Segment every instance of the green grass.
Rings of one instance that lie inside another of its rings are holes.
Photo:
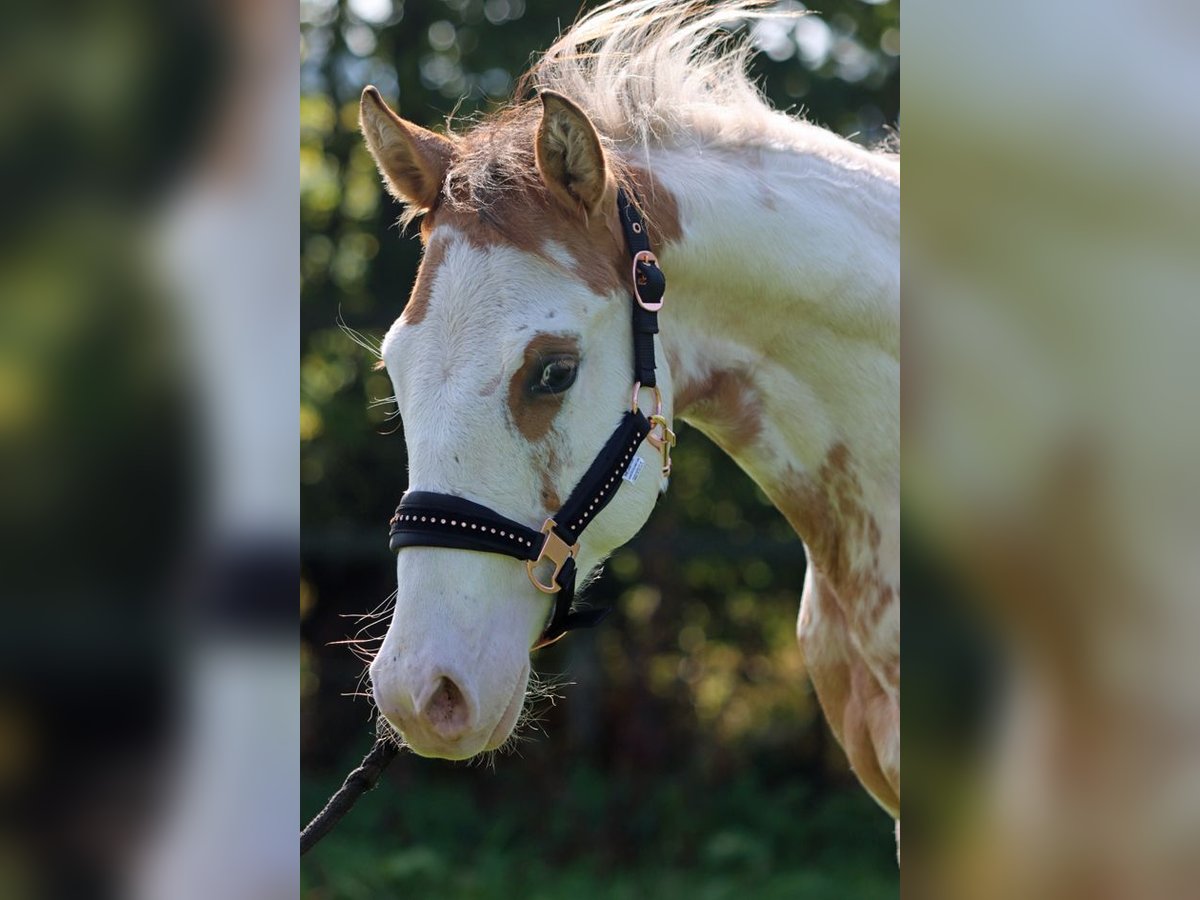
[[[505,760],[498,772],[428,763],[408,757],[398,763],[411,769],[367,795],[334,832],[305,857],[302,872],[306,900],[365,900],[378,897],[441,898],[448,900],[643,900],[769,900],[801,897],[811,900],[871,900],[899,896],[891,822],[857,787],[816,795],[798,780],[768,784],[748,773],[721,784],[704,784],[683,772],[636,786],[577,764],[564,782],[546,788],[520,782],[529,774]],[[333,778],[306,782],[304,810],[316,810],[337,781]]]

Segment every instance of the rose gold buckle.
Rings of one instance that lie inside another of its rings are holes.
[[[644,262],[651,264],[656,268],[660,268],[657,258],[651,251],[645,250],[636,253],[633,258],[632,275],[633,275],[634,293],[636,301],[643,309],[653,312],[659,311],[663,305],[663,299],[653,303],[645,303],[640,296],[639,286],[646,284],[644,276],[639,279],[638,264]]]
[[[636,382],[633,388],[631,403],[631,411],[635,413],[639,411],[639,396],[642,386],[641,382]],[[660,416],[662,409],[662,397],[661,390],[657,387],[653,387],[655,402],[655,407],[653,416]]]
[[[661,473],[664,477],[669,476],[671,469],[671,450],[676,444],[676,434],[669,428],[666,418],[658,413],[650,417],[651,431],[647,436],[647,441],[661,451],[663,461]],[[661,428],[661,436],[655,434],[653,428]]]
[[[533,585],[541,591],[548,594],[555,594],[561,589],[557,582],[557,578],[566,562],[577,554],[580,546],[578,542],[573,546],[568,545],[553,531],[554,521],[551,517],[543,523],[541,531],[546,537],[536,559],[527,562],[527,573]],[[554,563],[554,569],[551,575],[549,584],[542,584],[534,573],[534,568],[547,559]]]

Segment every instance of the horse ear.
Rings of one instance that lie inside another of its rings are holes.
[[[363,90],[360,105],[360,127],[367,145],[390,192],[396,199],[427,212],[434,206],[454,153],[454,145],[449,139],[401,119],[383,100],[374,85]]]
[[[544,89],[540,94],[543,110],[536,136],[535,149],[537,166],[546,184],[571,207],[582,206],[589,214],[598,210],[604,201],[608,186],[607,165],[598,132],[584,111],[566,97]]]

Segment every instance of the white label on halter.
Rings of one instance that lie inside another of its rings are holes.
[[[623,476],[623,480],[631,483],[635,482],[644,464],[644,460],[639,456],[634,456]]]

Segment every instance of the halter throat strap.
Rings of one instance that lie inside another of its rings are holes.
[[[657,313],[661,308],[666,281],[651,250],[643,216],[622,190],[618,190],[617,207],[631,261],[634,365],[634,386],[631,407],[627,412],[560,509],[535,530],[482,505],[455,495],[422,491],[407,491],[390,521],[389,548],[394,552],[413,546],[453,548],[505,555],[525,562],[530,580],[536,588],[555,597],[549,620],[533,649],[555,642],[569,630],[597,625],[611,612],[611,608],[574,610],[576,560],[583,531],[613,499],[640,446],[648,438],[663,451],[664,474],[669,471],[669,449],[675,442],[662,414],[655,374],[654,335],[658,333]],[[654,388],[657,403],[654,414],[648,418],[637,406],[640,387]]]

